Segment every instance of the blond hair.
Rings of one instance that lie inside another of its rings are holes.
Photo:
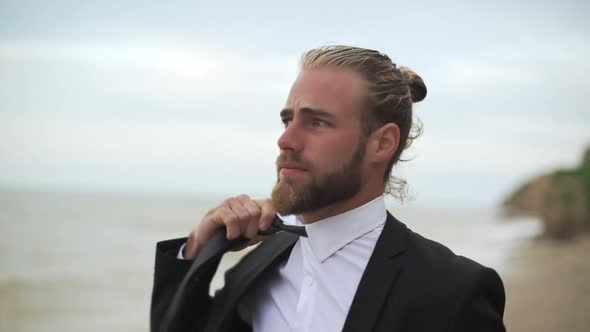
[[[341,45],[334,45],[313,49],[303,54],[301,61],[301,70],[308,70],[316,68],[330,66],[350,69],[360,74],[366,81],[368,89],[367,104],[369,112],[363,112],[362,123],[363,138],[367,138],[371,132],[388,123],[394,123],[400,128],[400,140],[398,148],[392,157],[384,174],[385,192],[403,200],[407,194],[407,182],[402,179],[391,177],[391,172],[394,164],[401,160],[401,155],[422,132],[422,126],[419,120],[414,124],[412,113],[412,104],[424,99],[427,92],[425,84],[421,77],[406,67],[397,67],[388,56],[375,50]]]

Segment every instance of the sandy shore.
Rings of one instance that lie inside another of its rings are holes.
[[[538,239],[527,242],[516,252],[511,262],[514,269],[510,275],[505,278],[507,297],[505,320],[508,332],[551,331],[585,332],[590,330],[590,235],[582,235],[570,241],[559,241],[544,239]]]

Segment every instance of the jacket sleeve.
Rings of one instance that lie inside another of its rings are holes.
[[[154,278],[150,316],[150,326],[152,332],[160,332],[164,317],[181,282],[191,266],[193,260],[182,260],[177,258],[180,247],[186,242],[187,238],[180,238],[157,243],[156,250]],[[179,327],[178,332],[191,331],[201,331],[207,320],[209,310],[212,299],[209,295],[209,285],[216,271],[220,261],[221,257],[202,267],[196,276],[191,282],[190,294],[184,294],[188,300],[187,305],[183,307],[178,316]]]
[[[464,295],[458,307],[457,313],[448,331],[453,332],[466,332],[470,331],[487,332],[506,332],[503,322],[503,316],[505,304],[505,293],[503,284],[499,276],[493,269],[486,268],[478,271],[475,278],[470,282]]]

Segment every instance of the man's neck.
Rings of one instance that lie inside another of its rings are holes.
[[[342,200],[322,208],[306,213],[299,214],[300,219],[304,224],[308,224],[350,211],[371,201],[377,197],[383,194],[383,190],[375,190],[373,191],[359,192],[358,194],[348,199]]]

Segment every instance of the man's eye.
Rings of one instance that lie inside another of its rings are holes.
[[[285,119],[287,118],[283,119],[282,118],[282,122],[285,128],[288,127],[288,126],[291,122],[293,120],[289,119]]]
[[[326,121],[319,119],[313,119],[312,122],[312,126],[315,127],[327,127],[329,125]]]

